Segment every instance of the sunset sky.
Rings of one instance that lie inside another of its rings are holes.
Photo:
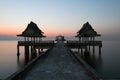
[[[82,25],[88,21],[97,32],[103,35],[111,36],[119,36],[120,38],[120,0],[0,0],[0,35],[11,35],[15,36],[17,34],[22,33],[22,32],[27,26],[31,21],[35,22],[39,27],[45,34],[47,36],[56,36],[60,34],[66,36],[75,36],[77,31],[82,27]]]

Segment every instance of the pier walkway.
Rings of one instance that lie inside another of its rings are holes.
[[[46,54],[48,55],[42,56],[43,57],[39,59],[31,70],[26,74],[24,78],[20,79],[21,80],[94,80],[89,76],[88,75],[85,70],[77,60],[71,55],[71,51],[67,48],[63,42],[59,42],[47,53]]]

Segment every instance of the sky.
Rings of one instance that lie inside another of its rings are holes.
[[[1,34],[3,38],[5,34],[6,36],[10,35],[15,36],[18,34],[22,33],[27,26],[31,21],[35,22],[38,26],[45,34],[45,35],[49,37],[50,36],[64,35],[65,36],[75,36],[77,31],[81,28],[84,23],[89,22],[92,26],[98,33],[103,35],[105,37],[111,37],[111,38],[115,37],[116,39],[119,38],[120,38],[120,0],[0,0],[0,36]]]

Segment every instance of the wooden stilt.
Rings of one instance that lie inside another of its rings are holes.
[[[99,55],[101,55],[101,47],[99,45]]]
[[[38,48],[38,52],[40,55],[40,48]]]
[[[17,45],[17,56],[19,56],[20,55],[19,50],[19,45]]]
[[[90,44],[89,46],[89,52],[90,50]]]
[[[25,46],[25,56],[29,56],[29,46]]]
[[[95,53],[95,46],[93,46],[93,53]]]

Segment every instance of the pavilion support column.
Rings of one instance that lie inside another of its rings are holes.
[[[95,41],[95,37],[93,37],[93,41]]]
[[[89,56],[89,52],[88,51],[87,46],[85,46],[84,56]]]
[[[35,44],[35,37],[33,37],[33,41]]]
[[[31,46],[31,52],[32,54],[32,50],[33,46]]]
[[[19,49],[19,45],[17,45],[17,56],[21,55],[20,54]]]
[[[36,42],[36,37],[34,37],[34,41]]]
[[[83,49],[81,47],[81,57],[83,54]]]
[[[25,46],[25,56],[29,56],[29,46]]]
[[[90,37],[90,41],[92,41],[92,37]]]
[[[31,58],[33,59],[37,56],[37,52],[35,48],[35,46],[32,46]]]
[[[99,56],[101,56],[101,47],[99,45]]]
[[[39,38],[39,43],[40,41],[40,36]]]
[[[83,40],[82,41],[82,36],[81,39],[81,44]]]
[[[80,52],[79,50],[80,50],[78,46],[78,55]]]
[[[32,41],[32,37],[30,37],[31,39],[31,43]]]
[[[95,52],[95,46],[93,44],[93,55]]]
[[[30,41],[32,42],[32,37],[30,37]]]
[[[24,38],[26,42],[26,37],[24,37]]]
[[[37,36],[36,38],[36,43],[37,41]]]
[[[31,36],[31,43],[33,41]]]
[[[43,48],[41,48],[41,52],[43,52]]]
[[[37,42],[37,37],[35,37],[35,42]]]
[[[38,50],[39,55],[41,52],[39,47]]]
[[[88,46],[89,48],[89,52],[90,50],[90,45]]]
[[[29,37],[27,37],[27,41],[29,41]]]
[[[39,37],[39,42],[41,42],[41,37]]]
[[[79,42],[81,42],[81,37],[79,37]]]
[[[77,47],[78,45],[77,49],[78,47],[78,54],[79,52],[79,46],[80,48],[79,41]]]
[[[29,46],[25,46],[25,63],[28,63],[29,61]]]

